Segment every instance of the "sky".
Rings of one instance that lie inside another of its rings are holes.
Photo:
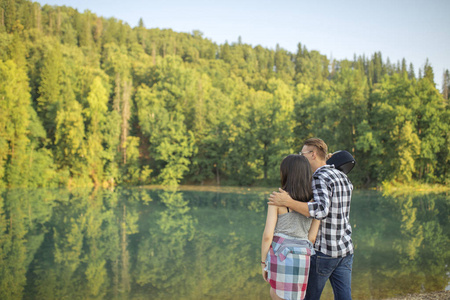
[[[388,57],[393,64],[405,58],[408,64],[413,63],[417,77],[419,68],[423,69],[427,58],[434,71],[436,85],[440,88],[444,71],[450,68],[450,0],[318,0],[279,0],[275,1],[263,0],[192,0],[186,1],[174,0],[38,0],[42,4],[71,6],[82,12],[87,10],[106,18],[112,17],[124,21],[134,28],[142,17],[146,28],[172,29],[177,32],[201,31],[205,37],[219,44],[237,42],[240,35],[243,43],[275,49],[277,45],[293,53],[297,52],[297,46],[299,42],[309,50],[316,50],[330,58],[339,60],[346,59],[352,60],[354,55],[370,57],[376,52],[381,52],[385,62]]]

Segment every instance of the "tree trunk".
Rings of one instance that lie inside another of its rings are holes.
[[[216,163],[216,181],[217,185],[220,185],[220,176],[219,167]]]
[[[122,110],[122,128],[121,143],[123,158],[123,164],[126,164],[127,159],[126,150],[126,142],[128,134],[129,121],[130,115],[130,109],[131,87],[131,81],[125,81],[123,85]]]

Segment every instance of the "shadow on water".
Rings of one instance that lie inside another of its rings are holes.
[[[271,189],[214,189],[201,192],[189,187],[181,191],[136,188],[109,190],[3,190],[0,194],[0,299],[269,299],[268,286],[261,278],[259,264],[260,242],[265,220],[267,197]],[[354,193],[351,215],[355,253],[352,288],[353,299],[380,299],[403,294],[444,290],[448,286],[449,242],[449,196],[444,194],[387,196],[375,191],[363,191]],[[333,299],[332,292],[328,285],[321,299]]]

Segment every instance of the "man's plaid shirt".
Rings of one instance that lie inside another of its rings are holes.
[[[313,198],[314,201],[308,203],[309,212],[311,217],[322,221],[315,245],[315,249],[329,256],[336,257],[344,257],[353,253],[353,245],[351,237],[352,229],[349,220],[350,207],[353,185],[345,174],[339,170],[335,169],[333,165],[326,165],[317,169],[312,178]]]

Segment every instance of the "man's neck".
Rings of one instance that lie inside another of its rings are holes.
[[[316,162],[318,163],[313,166],[312,165],[312,169],[313,173],[316,172],[317,169],[321,167],[326,165],[326,162],[324,161],[319,161],[321,162]]]

